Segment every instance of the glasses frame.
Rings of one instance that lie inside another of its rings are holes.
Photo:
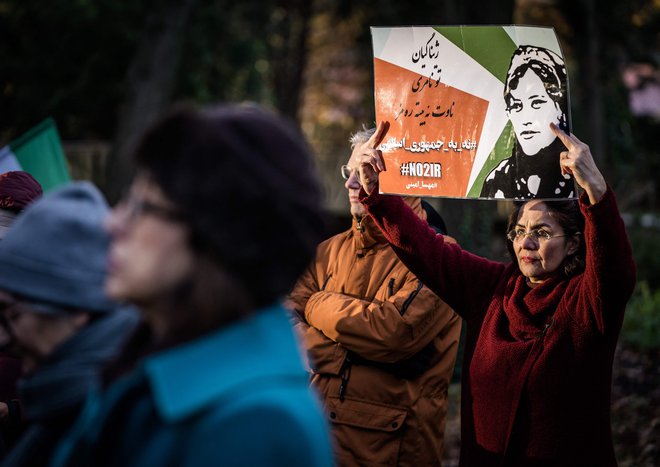
[[[22,312],[18,311],[10,311],[18,306],[35,313],[52,316],[61,315],[67,313],[71,308],[43,302],[38,302],[18,297],[12,297],[12,301],[2,301],[0,304],[0,315],[7,323],[12,321]]]
[[[582,232],[577,232],[570,234],[555,235],[551,235],[546,231],[540,228],[536,229],[532,229],[531,231],[518,234],[518,229],[513,229],[509,231],[506,235],[507,239],[512,242],[521,241],[528,236],[533,241],[540,244],[542,242],[549,241],[550,239],[564,237],[571,237],[575,235],[580,235]],[[540,234],[541,231],[544,234]]]
[[[345,164],[340,167],[340,172],[342,179],[347,180],[349,180],[353,173],[357,172],[358,168],[352,169],[347,165]]]
[[[157,204],[153,202],[144,199],[140,199],[135,196],[131,196],[129,195],[121,200],[119,204],[125,215],[128,222],[133,224],[141,215],[149,215],[173,222],[181,222],[183,219],[183,215],[178,209]]]

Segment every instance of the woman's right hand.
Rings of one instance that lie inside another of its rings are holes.
[[[389,123],[381,121],[378,126],[374,134],[369,139],[359,147],[359,152],[356,161],[358,165],[359,179],[364,190],[370,195],[378,183],[379,173],[385,170],[385,167],[381,151],[376,149],[380,144],[384,138],[389,128]]]

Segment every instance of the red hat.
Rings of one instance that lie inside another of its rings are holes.
[[[28,173],[23,171],[10,171],[0,175],[0,208],[10,210],[16,212],[20,212],[29,204],[40,197],[43,193],[42,187],[34,177]]]

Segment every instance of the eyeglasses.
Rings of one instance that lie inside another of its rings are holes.
[[[4,297],[0,302],[0,314],[7,322],[12,321],[21,314],[23,310],[27,310],[41,314],[48,315],[60,315],[68,311],[70,309],[60,306],[43,302],[36,302],[21,298],[9,297]]]
[[[138,217],[145,215],[150,215],[174,222],[180,222],[183,218],[183,217],[180,211],[174,208],[157,204],[147,200],[138,198],[134,196],[129,196],[122,200],[119,204],[124,212],[127,220],[130,223],[134,222]]]
[[[0,351],[10,351],[13,347],[16,341],[14,329],[19,318],[27,312],[35,313],[52,317],[61,316],[71,309],[47,303],[35,302],[16,297],[3,291],[0,294]]]
[[[348,180],[355,171],[356,173],[358,169],[353,169],[351,168],[347,165],[342,165],[340,169],[341,175],[344,180]]]
[[[552,235],[545,229],[540,228],[538,229],[534,229],[528,232],[523,229],[513,229],[507,233],[507,238],[512,242],[518,241],[522,241],[525,237],[529,237],[534,241],[538,243],[547,241],[553,238],[568,237],[581,234],[577,232],[573,234],[556,235]]]

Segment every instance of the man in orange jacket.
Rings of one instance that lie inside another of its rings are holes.
[[[423,285],[399,260],[358,199],[360,187],[355,158],[366,151],[375,151],[376,137],[373,129],[357,132],[351,139],[353,151],[347,165],[342,166],[342,173],[348,193],[353,219],[352,228],[319,244],[314,262],[299,279],[290,296],[290,306],[295,310],[294,321],[308,355],[312,382],[323,399],[334,437],[337,462],[341,465],[370,465],[425,466],[440,465],[443,451],[448,387],[453,372],[460,333],[461,323],[450,307]],[[406,198],[406,202],[424,219],[428,218],[419,198]]]

